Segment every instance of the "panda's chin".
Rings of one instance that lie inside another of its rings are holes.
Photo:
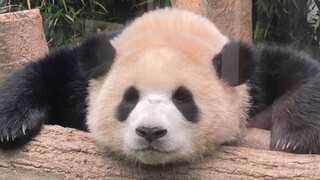
[[[165,150],[163,150],[155,148],[151,146],[149,146],[147,147],[142,149],[136,150],[134,151],[139,153],[143,152],[141,153],[152,153],[167,154],[171,154],[175,152],[176,151],[170,150],[171,151]]]
[[[176,153],[172,152],[163,151],[148,149],[143,150],[135,151],[133,155],[134,157],[135,158],[144,164],[149,165],[154,165],[165,164],[165,163],[174,161]]]
[[[180,154],[176,151],[178,150],[167,150],[160,148],[153,147],[150,145],[151,146],[146,146],[148,147],[134,149],[130,148],[130,152],[129,154],[128,150],[126,154],[130,156],[134,159],[137,160],[142,163],[148,165],[153,165],[164,164],[168,162],[172,162],[176,157],[177,154]]]

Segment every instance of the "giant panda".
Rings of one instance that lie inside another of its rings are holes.
[[[185,161],[193,161],[213,152],[221,144],[234,141],[241,131],[248,126],[271,129],[271,140],[270,149],[296,153],[320,153],[320,64],[304,53],[285,47],[254,45],[229,38],[221,33],[212,22],[205,18],[188,11],[168,8],[150,12],[138,18],[121,30],[90,37],[78,45],[61,48],[35,61],[29,63],[9,77],[0,87],[0,148],[10,148],[22,145],[38,134],[43,124],[56,124],[90,132],[99,146],[121,157],[146,164],[161,164]]]

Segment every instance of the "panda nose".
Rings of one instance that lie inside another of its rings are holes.
[[[167,133],[167,129],[165,129],[158,127],[151,128],[145,127],[140,127],[135,129],[136,133],[136,134],[150,142],[152,142],[152,141],[160,138],[166,135]]]

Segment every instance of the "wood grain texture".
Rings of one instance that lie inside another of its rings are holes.
[[[45,126],[40,135],[35,138],[31,143],[24,147],[13,151],[5,150],[1,150],[0,155],[0,179],[103,179],[112,179],[116,178],[127,179],[290,179],[295,178],[299,179],[312,178],[316,179],[320,177],[320,156],[316,155],[300,155],[241,147],[241,143],[237,146],[222,146],[214,155],[207,157],[192,164],[187,163],[161,166],[148,166],[133,164],[113,157],[107,153],[103,153],[96,147],[89,134],[73,129],[56,126]],[[248,136],[255,136],[249,133],[256,133],[260,130],[246,131]]]

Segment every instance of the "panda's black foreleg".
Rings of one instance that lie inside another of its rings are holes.
[[[316,154],[320,154],[320,76],[316,76],[301,86],[294,90],[288,92],[276,100],[273,105],[272,123],[270,148],[273,150],[305,154],[309,153]]]
[[[48,118],[49,107],[46,100],[46,96],[43,92],[41,77],[34,65],[27,65],[27,66],[19,70],[10,77],[3,83],[0,86],[0,148],[9,148],[18,146],[26,143],[34,136],[39,133],[42,125]]]

